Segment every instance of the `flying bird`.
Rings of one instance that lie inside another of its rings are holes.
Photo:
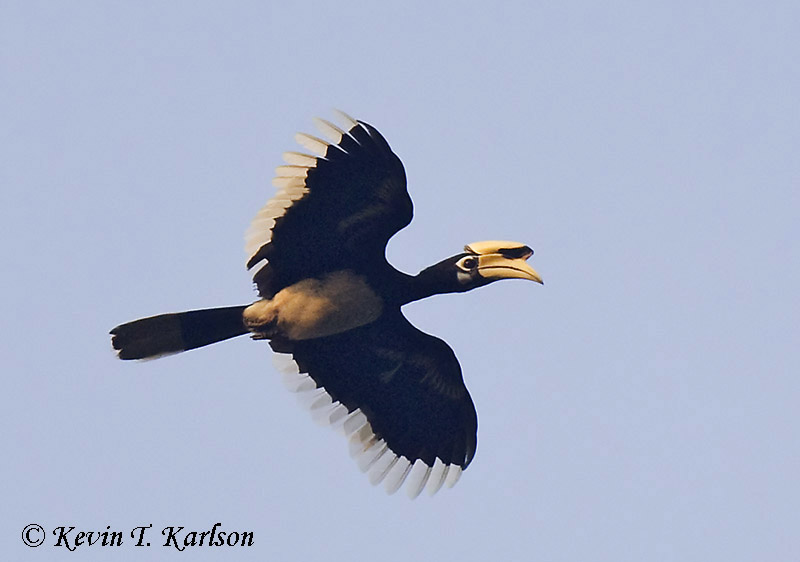
[[[294,138],[310,153],[284,152],[285,165],[278,167],[273,182],[278,191],[255,216],[246,236],[247,263],[260,298],[253,304],[158,315],[123,324],[111,329],[112,345],[121,360],[148,359],[190,350],[241,335],[267,340],[276,354],[288,386],[304,396],[316,419],[340,428],[348,437],[351,452],[373,484],[382,482],[391,494],[405,484],[408,495],[415,498],[425,487],[431,495],[444,485],[453,486],[474,457],[477,443],[477,415],[454,352],[447,343],[414,327],[402,313],[401,306],[436,294],[464,292],[503,279],[524,279],[542,283],[540,275],[526,262],[534,252],[524,244],[506,241],[486,241],[468,244],[463,251],[412,276],[394,269],[384,257],[388,239],[411,222],[413,212],[403,165],[380,133],[373,126],[337,111],[342,128],[322,119],[314,120],[326,140],[300,133]]]

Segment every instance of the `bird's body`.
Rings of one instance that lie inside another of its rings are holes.
[[[422,332],[409,323],[400,311],[403,305],[437,293],[462,292],[506,277],[542,281],[526,261],[533,253],[528,246],[514,242],[490,241],[468,245],[463,252],[411,276],[394,269],[384,257],[388,239],[411,221],[413,209],[402,164],[379,133],[369,125],[341,114],[346,131],[320,119],[317,124],[331,142],[298,133],[297,140],[316,155],[284,153],[288,165],[279,167],[274,182],[279,191],[257,215],[246,236],[249,268],[255,268],[254,279],[261,299],[250,305],[161,315],[124,324],[112,329],[112,342],[121,359],[142,359],[188,350],[249,332],[254,339],[268,339],[273,350],[284,357],[283,368],[288,386],[308,394],[316,417],[342,428],[349,437],[353,454],[374,483],[384,481],[391,492],[407,481],[408,494],[415,496],[426,486],[432,494],[445,483],[452,485],[473,457],[476,446],[477,417],[454,353],[445,342]]]
[[[253,333],[263,333],[267,337],[282,337],[294,341],[320,338],[347,331],[376,321],[382,315],[385,299],[375,291],[365,277],[350,270],[337,270],[318,278],[304,279],[281,290],[270,299],[259,300],[244,311],[244,322]]]

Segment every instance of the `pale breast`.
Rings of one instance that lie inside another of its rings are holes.
[[[340,270],[319,279],[307,279],[280,290],[271,300],[261,300],[248,307],[244,313],[245,324],[255,333],[262,333],[267,337],[278,335],[294,340],[312,339],[340,333],[375,321],[382,314],[383,302],[367,283],[365,278],[349,270]]]

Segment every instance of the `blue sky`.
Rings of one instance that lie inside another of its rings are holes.
[[[256,545],[243,550],[193,549],[195,560],[430,559],[490,560],[796,560],[800,555],[796,516],[800,498],[800,393],[797,288],[800,284],[800,69],[796,30],[800,9],[791,2],[507,3],[494,6],[411,2],[389,8],[375,3],[123,3],[0,2],[0,138],[4,264],[2,283],[4,506],[1,519],[3,559],[173,560],[172,548],[84,547],[76,554],[47,544],[31,550],[19,538],[25,524],[127,532],[139,525],[207,530],[218,520],[226,529],[253,531]],[[106,333],[119,322],[161,312],[244,303],[255,298],[244,264],[243,234],[256,210],[272,195],[271,174],[296,131],[313,132],[311,116],[328,117],[335,106],[378,127],[405,164],[416,219],[390,242],[388,257],[397,268],[413,273],[480,239],[519,239],[537,250],[532,262],[547,284],[502,282],[471,293],[437,297],[405,307],[415,325],[448,341],[459,358],[479,415],[478,455],[455,488],[413,501],[372,488],[349,458],[344,438],[314,423],[281,384],[265,343],[239,339],[163,360],[131,364],[115,360]]]

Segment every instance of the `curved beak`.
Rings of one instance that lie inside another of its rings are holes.
[[[497,254],[479,256],[478,274],[487,279],[495,280],[515,278],[531,280],[543,285],[543,281],[538,273],[523,259],[509,259]]]
[[[531,280],[538,283],[543,284],[541,276],[526,262],[533,254],[533,250],[526,245],[517,242],[505,241],[486,241],[466,245],[465,250],[478,256],[478,274],[485,279],[493,281],[503,279],[510,279],[514,278]]]

